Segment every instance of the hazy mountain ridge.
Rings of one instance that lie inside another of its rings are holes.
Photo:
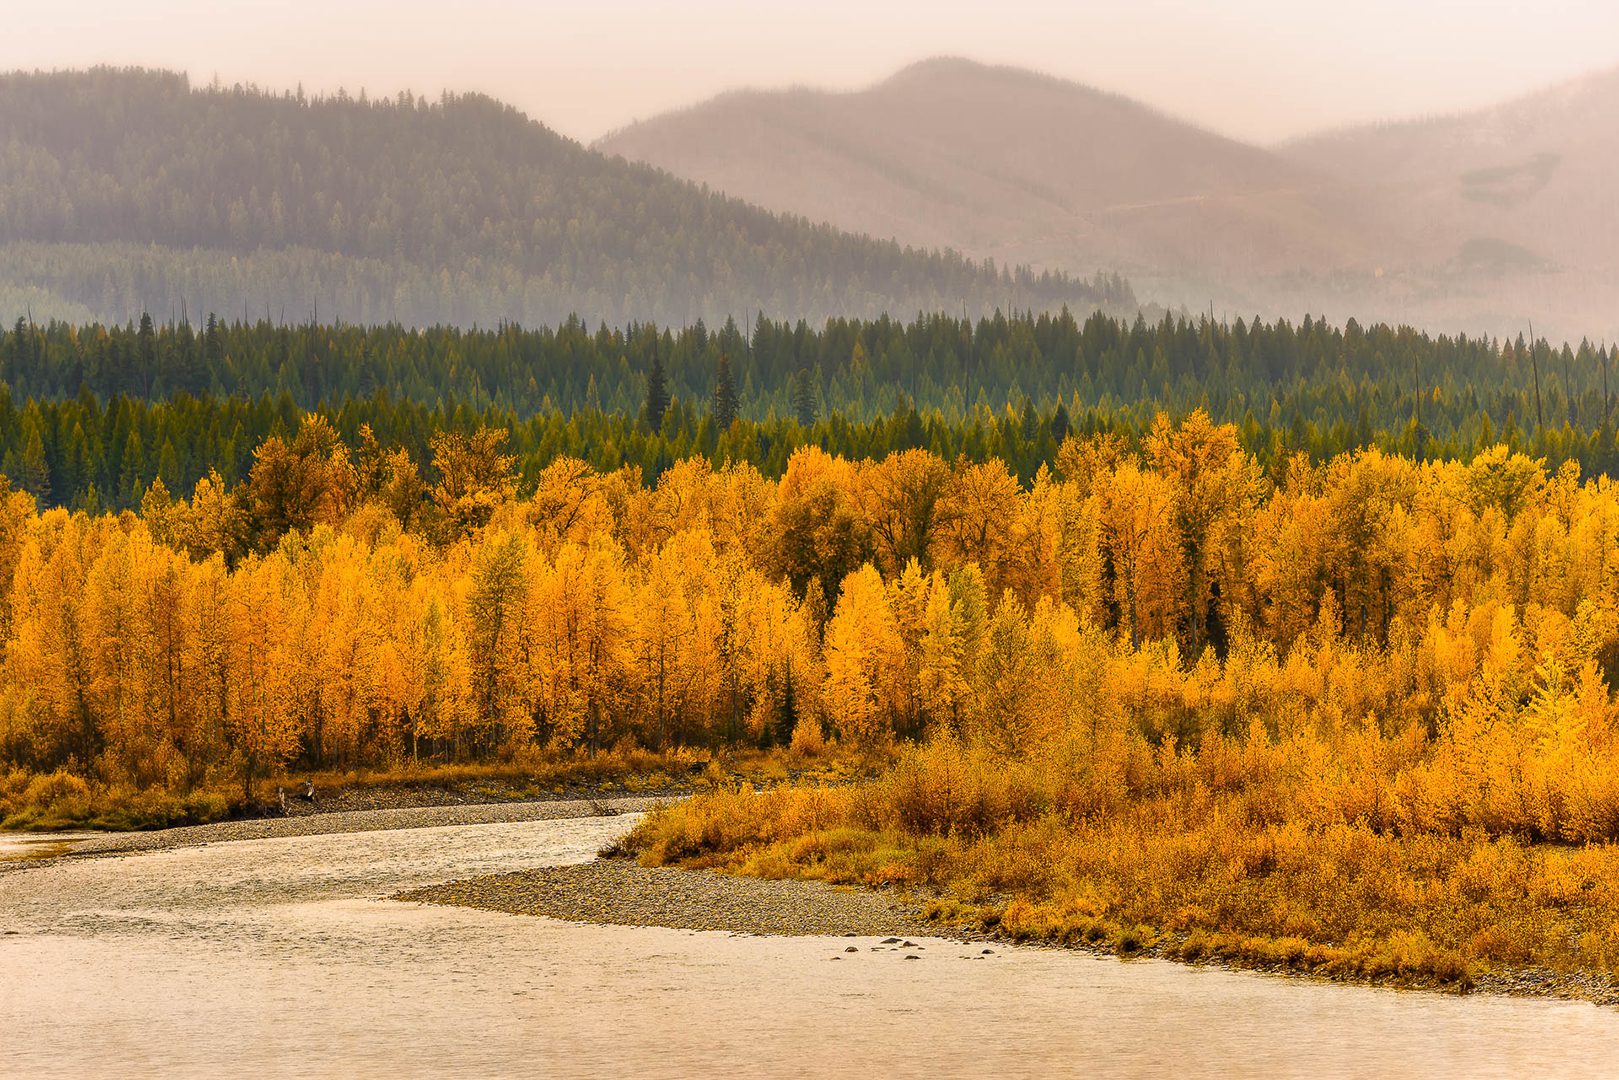
[[[1376,187],[1393,190],[1432,213],[1443,213],[1464,231],[1493,230],[1504,239],[1526,245],[1553,262],[1610,258],[1619,230],[1619,218],[1608,184],[1619,163],[1619,67],[1475,111],[1407,122],[1343,129],[1288,142],[1277,149],[1295,161]]]
[[[1527,317],[1575,337],[1619,331],[1619,281],[1610,252],[1619,236],[1604,176],[1619,151],[1619,71],[1579,80],[1480,113],[1333,132],[1266,148],[1216,135],[1118,95],[1031,72],[946,58],[917,64],[867,89],[845,93],[806,90],[738,92],[618,131],[596,145],[769,207],[884,236],[1046,267],[1117,266],[1144,292],[1167,301],[1289,314],[1326,309],[1337,316],[1405,320],[1446,330],[1509,332]]]
[[[772,209],[794,212],[867,232],[1003,258],[1015,251],[1038,265],[1064,265],[1078,246],[1117,265],[1152,271],[1164,259],[1184,256],[1202,240],[1183,228],[1188,212],[1211,219],[1226,236],[1216,261],[1256,261],[1280,269],[1290,268],[1289,250],[1337,249],[1352,239],[1312,230],[1332,227],[1310,200],[1322,181],[1311,171],[1270,153],[1185,124],[1128,99],[1026,71],[943,58],[914,65],[869,89],[848,94],[808,90],[731,93],[704,105],[623,129],[598,143],[598,149],[651,163]],[[1265,224],[1277,211],[1252,205],[1255,192],[1275,192],[1301,219],[1282,228]],[[1084,131],[1083,141],[1060,137],[1065,131]]]
[[[679,323],[770,310],[815,319],[826,315],[991,307],[1013,300],[1026,307],[1090,307],[1103,298],[1098,290],[1065,277],[1005,274],[962,259],[854,236],[795,216],[775,215],[647,168],[613,160],[577,145],[506,105],[478,95],[372,101],[341,96],[315,99],[239,88],[193,88],[183,76],[147,70],[101,70],[0,76],[0,174],[13,178],[0,197],[0,298],[45,289],[55,298],[115,319],[176,306],[306,317],[318,302],[326,316],[369,321],[439,322],[558,321],[573,312],[611,321],[652,318]]]

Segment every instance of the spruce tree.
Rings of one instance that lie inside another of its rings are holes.
[[[793,377],[791,393],[793,406],[799,423],[803,426],[808,427],[814,424],[818,417],[818,410],[816,390],[813,378],[807,369],[801,367]]]
[[[225,357],[222,325],[215,315],[210,312],[203,338],[203,366],[196,383],[196,390],[205,389],[209,378],[219,374]]]
[[[1060,399],[1050,422],[1050,430],[1055,441],[1059,444],[1069,435],[1072,429],[1071,419],[1064,403]]]
[[[722,353],[718,364],[713,399],[712,413],[718,429],[723,432],[729,429],[738,415],[738,396],[727,353]]]
[[[670,403],[665,373],[657,347],[654,345],[652,367],[648,375],[646,401],[646,420],[651,430],[656,433],[661,433],[663,419]]]

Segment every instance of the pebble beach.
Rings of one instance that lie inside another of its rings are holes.
[[[818,882],[734,877],[703,871],[643,867],[627,861],[601,859],[580,865],[543,868],[454,882],[397,894],[393,899],[471,907],[584,922],[754,934],[834,936],[938,935],[939,927],[926,924],[917,908],[875,891],[838,888]]]

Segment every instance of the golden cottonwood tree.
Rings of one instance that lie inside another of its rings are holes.
[[[919,449],[864,463],[799,449],[777,483],[752,468],[687,459],[647,486],[633,468],[601,473],[572,458],[535,472],[522,494],[496,432],[438,440],[433,492],[423,497],[417,463],[364,438],[355,455],[319,424],[258,455],[264,471],[233,487],[214,473],[183,500],[154,484],[139,515],[34,511],[29,496],[0,487],[0,783],[20,790],[55,769],[121,790],[235,787],[247,798],[276,770],[569,753],[618,746],[820,745],[824,733],[867,748],[949,732],[966,747],[1068,778],[1080,816],[1107,813],[1154,785],[1205,784],[1225,793],[1256,785],[1309,823],[1366,822],[1388,830],[1483,830],[1566,840],[1619,838],[1612,676],[1619,667],[1619,495],[1611,482],[1487,448],[1469,462],[1412,461],[1370,449],[1319,463],[1286,456],[1261,475],[1227,429],[1198,416],[1156,423],[1137,455],[1120,436],[1074,438],[1025,486],[997,462],[952,465]],[[291,504],[304,488],[318,492],[313,508]]]
[[[290,760],[297,751],[299,733],[296,673],[306,641],[300,630],[303,619],[294,570],[282,553],[274,552],[265,556],[252,556],[231,576],[227,611],[230,622],[229,667],[234,676],[226,687],[223,711],[225,741],[242,782],[244,798],[253,799],[255,781]]]
[[[828,715],[841,734],[856,745],[875,746],[892,737],[891,707],[895,691],[894,681],[902,672],[903,644],[880,574],[869,564],[846,578],[834,613],[827,626],[825,644],[827,673],[824,700]]]

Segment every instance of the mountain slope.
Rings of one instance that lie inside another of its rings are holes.
[[[952,247],[968,254],[1055,268],[1116,267],[1156,300],[1296,317],[1304,311],[1423,325],[1436,330],[1517,334],[1532,316],[1538,329],[1576,338],[1619,335],[1618,203],[1608,182],[1619,160],[1619,72],[1587,79],[1470,116],[1336,133],[1271,148],[1252,147],[1185,124],[1126,99],[1029,72],[948,59],[924,62],[858,93],[743,91],[627,128],[597,143],[600,150],[651,163],[767,207],[908,242]]]
[[[1377,125],[1319,134],[1283,145],[1280,152],[1299,165],[1331,173],[1384,193],[1388,198],[1444,218],[1453,228],[1522,245],[1553,263],[1612,263],[1619,234],[1619,201],[1612,196],[1611,179],[1619,169],[1619,67],[1471,113],[1403,123]]]
[[[100,68],[91,72],[0,76],[0,294],[0,301],[36,292],[114,319],[178,305],[305,318],[318,304],[324,316],[372,321],[439,322],[556,321],[577,310],[593,320],[721,318],[762,308],[805,317],[1001,305],[1090,307],[1102,297],[1092,288],[1061,277],[1006,276],[954,256],[927,254],[770,213],[580,147],[497,102],[478,96],[368,101],[190,86],[182,75]]]
[[[1231,273],[1281,273],[1321,264],[1362,265],[1370,259],[1369,228],[1315,170],[1165,116],[1124,98],[1021,70],[945,58],[918,64],[867,90],[847,94],[802,90],[732,93],[689,110],[630,126],[598,142],[599,150],[650,163],[755,203],[882,236],[1070,270],[1100,260],[1138,274],[1199,278]]]
[[[1619,205],[1611,181],[1619,168],[1619,68],[1615,68],[1466,114],[1329,132],[1285,144],[1277,150],[1300,166],[1330,173],[1359,188],[1389,221],[1401,217],[1417,258],[1433,267],[1432,281],[1450,288],[1412,310],[1473,316],[1473,325],[1515,335],[1533,319],[1536,329],[1571,338],[1619,338]]]

